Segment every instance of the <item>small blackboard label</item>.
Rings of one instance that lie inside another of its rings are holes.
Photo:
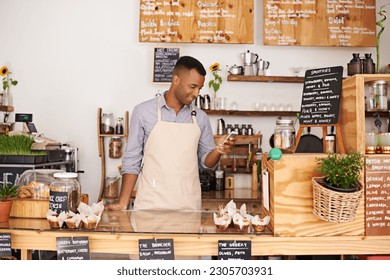
[[[180,55],[180,48],[168,47],[155,47],[154,50],[154,59],[153,78],[153,82],[160,83],[168,83],[172,81],[172,75],[173,69]]]
[[[307,70],[305,74],[304,87],[302,97],[300,116],[300,125],[322,125],[337,124],[338,119],[342,82],[343,66],[332,67]]]
[[[228,240],[219,240],[218,243],[218,259],[221,260],[250,260],[251,258],[251,241]]]
[[[11,248],[11,235],[7,233],[0,233],[0,257],[7,257],[12,255]]]
[[[68,193],[66,192],[60,192],[50,191],[49,204],[49,208],[53,211],[54,211],[58,214],[60,214],[61,211],[67,211],[68,201]]]
[[[174,260],[174,252],[173,239],[139,239],[139,256],[140,260]]]
[[[56,241],[57,249],[57,260],[90,260],[89,239],[88,237],[57,237]]]

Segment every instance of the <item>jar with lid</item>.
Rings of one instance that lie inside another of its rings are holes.
[[[110,139],[109,146],[109,157],[112,158],[121,158],[122,156],[122,141],[120,137],[113,137]]]
[[[102,119],[101,122],[101,134],[114,134],[114,118],[113,113],[103,113]]]
[[[248,124],[248,135],[253,135],[254,133],[253,128],[251,124]]]
[[[120,177],[116,176],[107,176],[106,181],[105,179],[104,193],[103,193],[105,198],[107,198],[114,199],[119,197],[119,181]]]
[[[368,101],[367,108],[369,111],[382,110],[387,110],[388,106],[387,91],[388,84],[387,81],[383,80],[377,80],[369,83],[369,96]]]
[[[279,148],[283,151],[289,153],[293,152],[295,141],[295,130],[293,124],[293,120],[285,119],[278,119],[276,122],[276,127],[274,131],[274,146],[275,148]]]
[[[123,119],[122,117],[118,117],[116,120],[115,129],[115,134],[124,134]]]
[[[241,135],[248,135],[248,132],[246,124],[242,124],[241,129]]]
[[[231,124],[227,124],[226,133],[226,134],[230,134],[233,130],[233,128]]]
[[[326,149],[326,153],[335,153],[335,136],[333,135],[327,135],[326,137],[325,135]]]
[[[77,179],[79,174],[75,173],[70,173],[64,172],[62,173],[57,173],[53,174],[54,180],[50,185],[50,189],[49,208],[53,211],[57,212],[58,214],[63,211],[71,211],[76,213],[80,202],[80,194],[81,190],[80,185]]]
[[[234,126],[233,130],[237,136],[238,135],[240,134],[239,124],[234,124]]]

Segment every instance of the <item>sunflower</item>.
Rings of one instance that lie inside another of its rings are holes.
[[[1,67],[0,71],[0,75],[2,76],[6,76],[9,72],[8,68],[6,66],[2,66],[4,67]]]
[[[212,71],[218,71],[220,66],[220,64],[219,63],[215,63],[211,65],[209,69]]]

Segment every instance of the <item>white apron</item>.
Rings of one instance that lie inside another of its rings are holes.
[[[194,115],[192,117],[193,123],[184,123],[166,122],[161,120],[160,99],[158,99],[157,106],[157,113],[158,117],[156,125],[152,130],[144,148],[144,161],[139,184],[134,205],[134,209],[168,209],[191,210],[201,210],[201,190],[199,177],[197,152],[200,135],[200,129]]]

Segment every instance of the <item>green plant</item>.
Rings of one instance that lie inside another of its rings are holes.
[[[222,84],[222,77],[217,73],[220,71],[221,71],[219,63],[215,63],[211,65],[209,69],[212,71],[213,79],[210,80],[208,86],[209,84],[209,88],[213,88],[215,95],[219,89],[221,84]]]
[[[347,154],[328,154],[326,158],[317,158],[317,162],[318,166],[317,170],[324,178],[327,183],[335,187],[343,189],[351,189],[355,188],[359,181],[360,174],[364,167],[365,163],[364,159],[364,155],[354,152]]]
[[[18,193],[18,187],[11,184],[1,183],[0,186],[0,201],[6,201],[11,199],[17,197]]]
[[[32,151],[31,148],[34,141],[33,137],[28,136],[24,135],[14,135],[10,136],[2,134],[1,136],[0,134],[0,155],[43,155],[47,153],[40,151]]]
[[[376,45],[377,59],[376,70],[377,75],[380,71],[380,38],[385,28],[384,22],[385,22],[387,18],[387,14],[385,9],[384,8],[390,4],[386,4],[382,6],[381,6],[379,11],[378,14],[378,15],[382,17],[381,19],[376,22],[376,25],[381,28],[380,29],[378,33],[377,32]]]

